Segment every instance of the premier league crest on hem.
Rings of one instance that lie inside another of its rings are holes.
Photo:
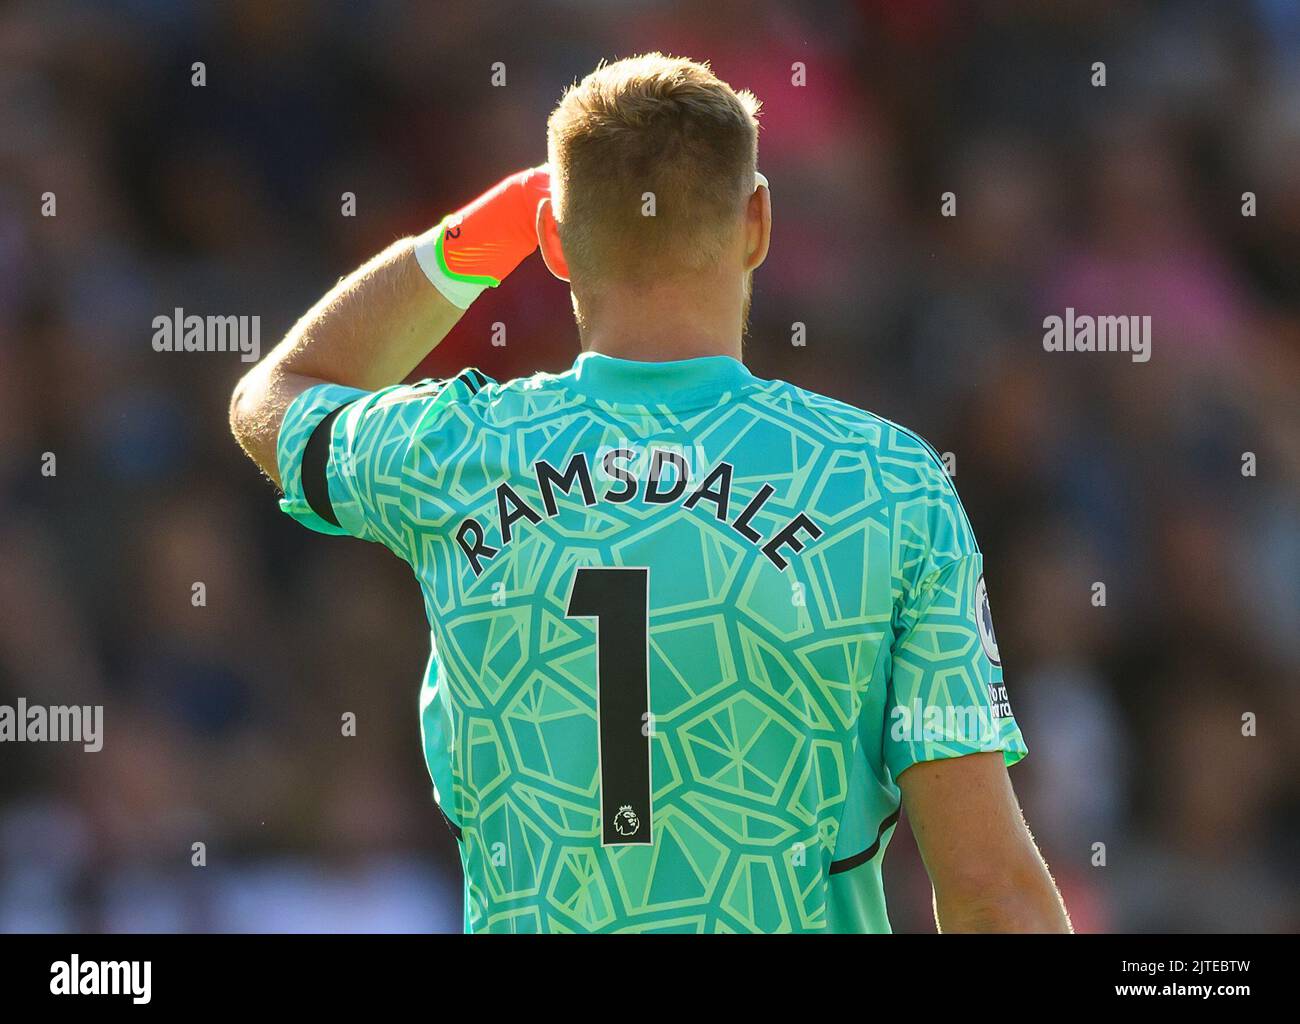
[[[976,585],[975,598],[975,613],[977,626],[982,646],[986,655],[995,666],[1001,666],[1000,654],[994,630],[985,580],[982,573]]]

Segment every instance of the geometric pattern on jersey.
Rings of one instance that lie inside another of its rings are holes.
[[[432,651],[419,700],[423,743],[436,801],[457,835],[466,883],[465,926],[471,932],[755,932],[888,929],[879,867],[899,805],[898,775],[914,762],[998,749],[1011,764],[1027,750],[1006,702],[978,546],[936,453],[915,435],[870,413],[779,381],[760,380],[726,356],[644,364],[586,353],[570,371],[496,384],[477,371],[372,393],[326,384],[300,395],[286,415],[278,450],[286,512],[313,529],[380,542],[410,564],[423,591]],[[337,410],[327,429],[326,485],[337,527],[312,510],[301,477],[303,452],[319,423]],[[645,568],[649,589],[638,607],[631,573],[582,614],[570,614],[580,570]],[[639,757],[648,760],[649,802],[601,803],[620,785],[635,791]],[[621,706],[649,711],[642,730],[604,731],[603,716]],[[538,465],[572,471],[576,460],[589,468],[590,495],[578,470],[563,487],[540,483]],[[802,514],[810,524],[772,552],[763,547]],[[681,455],[689,479],[671,501],[681,464],[666,455],[651,473],[655,450]],[[688,501],[713,473],[710,496]]]

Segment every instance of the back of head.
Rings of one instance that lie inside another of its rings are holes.
[[[561,243],[575,290],[597,290],[607,282],[627,283],[695,274],[715,266],[742,229],[745,203],[754,189],[759,102],[749,92],[737,92],[714,75],[707,64],[651,53],[602,65],[566,92],[548,120],[548,155],[552,173],[552,197]]]

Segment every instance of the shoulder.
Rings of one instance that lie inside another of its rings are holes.
[[[450,451],[459,451],[484,443],[488,436],[504,436],[520,430],[526,430],[558,413],[563,413],[574,404],[574,394],[554,384],[556,375],[543,373],[500,381],[471,366],[451,377],[419,381],[394,390],[388,401],[395,403],[390,415],[403,421],[416,448],[442,459]]]
[[[779,380],[763,381],[765,387],[755,390],[753,400],[788,418],[792,424],[820,434],[824,440],[865,451],[883,472],[910,473],[936,484],[950,485],[949,478],[942,459],[934,447],[917,432],[878,414],[843,401]]]
[[[520,419],[542,414],[557,407],[575,404],[575,393],[562,386],[563,375],[540,371],[529,375],[498,381],[488,378],[472,397],[473,404],[493,420]],[[481,371],[472,369],[473,373],[481,375]]]

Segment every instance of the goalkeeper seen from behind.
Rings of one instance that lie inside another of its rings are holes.
[[[335,286],[237,387],[230,416],[238,441],[283,490],[282,510],[313,530],[379,542],[410,565],[422,589],[433,647],[420,698],[423,745],[436,799],[460,845],[467,931],[888,931],[880,864],[903,805],[933,883],[940,929],[1068,931],[1064,908],[1023,821],[1005,768],[1027,752],[1006,697],[978,548],[969,522],[933,449],[906,429],[830,398],[750,374],[740,359],[753,273],[768,253],[771,196],[756,168],[758,104],[692,61],[653,54],[602,66],[565,94],[548,122],[548,165],[512,175],[422,237],[400,241]],[[571,369],[498,383],[477,369],[407,385],[400,384],[484,288],[498,285],[539,244],[548,268],[570,286],[582,351]]]

